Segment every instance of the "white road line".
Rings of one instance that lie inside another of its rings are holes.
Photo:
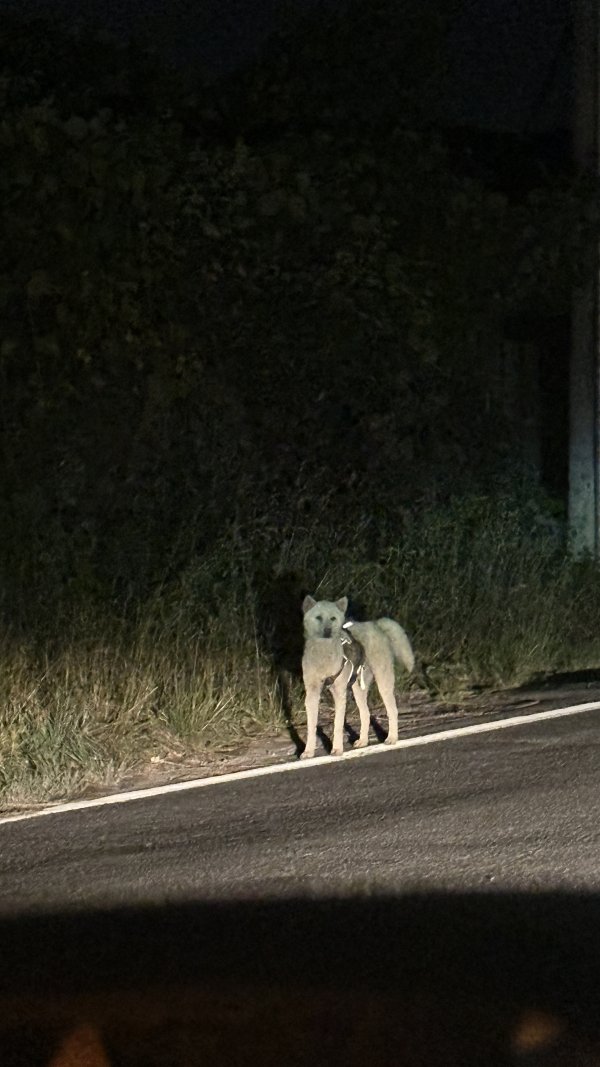
[[[277,764],[159,786],[139,789],[86,800],[73,801],[50,806],[35,811],[0,818],[0,825],[45,816],[118,804],[211,786],[289,772],[310,770],[329,764],[378,755],[402,749],[417,747],[461,737],[491,732],[516,726],[551,720],[600,709],[600,702],[596,701],[551,710],[489,721],[401,739],[393,746],[381,744],[362,749],[351,749],[340,757],[324,756],[305,761],[295,760],[289,763]]]

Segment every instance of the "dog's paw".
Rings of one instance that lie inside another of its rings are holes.
[[[314,751],[309,751],[305,749],[302,753],[301,753],[299,758],[302,760],[306,760],[314,758],[315,754]]]
[[[366,748],[368,745],[368,739],[364,739],[358,738],[353,744],[353,749],[357,749]]]
[[[343,755],[343,746],[339,747],[332,747],[330,754],[331,756],[335,756],[338,757]]]
[[[398,737],[396,736],[390,736],[389,734],[387,738],[386,738],[384,743],[391,746],[396,745],[398,742]]]

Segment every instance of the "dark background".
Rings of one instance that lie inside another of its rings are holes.
[[[232,530],[253,546],[252,579],[278,568],[278,554],[300,529],[326,556],[329,537],[350,543],[360,528],[359,557],[374,562],[423,510],[477,493],[508,493],[563,529],[567,486],[567,389],[571,288],[589,266],[592,193],[574,172],[570,140],[573,72],[571,11],[566,2],[420,3],[324,4],[71,4],[3,4],[2,64],[7,73],[3,227],[9,252],[3,279],[3,467],[0,476],[5,604],[13,616],[52,590],[85,599],[139,598],[208,553]]]
[[[571,68],[569,20],[570,5],[564,0],[458,0],[451,5],[451,20],[447,53],[449,67],[439,119],[447,122],[520,131],[569,128],[571,114]],[[343,8],[338,0],[295,0],[285,3],[275,0],[205,0],[201,3],[159,0],[103,0],[19,0],[1,0],[0,9],[20,11],[27,14],[44,13],[70,21],[100,26],[125,40],[131,34],[146,35],[167,58],[181,66],[194,69],[200,67],[214,75],[222,75],[254,57],[270,33],[304,11]]]

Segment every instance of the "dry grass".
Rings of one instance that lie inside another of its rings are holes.
[[[242,737],[273,725],[277,712],[268,661],[249,645],[218,647],[215,642],[154,640],[144,633],[106,643],[105,633],[88,633],[85,642],[70,640],[53,657],[37,655],[8,641],[0,650],[0,786],[5,804],[70,796],[86,785],[109,785],[128,772],[161,757],[178,745],[190,751]]]

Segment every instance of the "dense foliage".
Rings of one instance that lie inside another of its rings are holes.
[[[222,86],[184,89],[142,51],[38,24],[5,19],[0,56],[1,233],[5,255],[0,271],[0,378],[3,454],[0,487],[4,597],[51,586],[99,596],[105,590],[142,591],[198,551],[205,552],[227,525],[268,524],[272,544],[323,503],[338,517],[340,534],[367,516],[364,555],[376,557],[417,507],[481,485],[518,453],[517,412],[509,397],[516,386],[502,360],[504,322],[524,307],[564,305],[586,224],[581,199],[572,188],[553,183],[517,203],[450,168],[442,137],[424,126],[423,113],[439,54],[437,21],[423,5],[398,27],[383,3],[376,18],[365,22],[360,6],[302,28],[302,47],[293,53],[284,33],[260,62]],[[324,62],[336,40],[336,62]]]

